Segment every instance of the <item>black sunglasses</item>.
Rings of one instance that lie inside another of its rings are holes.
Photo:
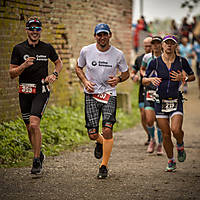
[[[42,30],[42,28],[40,27],[26,27],[27,30],[32,31],[36,30],[38,32]]]

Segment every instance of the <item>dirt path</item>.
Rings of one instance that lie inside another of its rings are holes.
[[[39,178],[33,178],[29,175],[30,167],[15,169],[0,169],[0,200],[7,200],[75,200],[128,200],[137,199],[152,200],[156,199],[187,200],[191,199],[193,200],[200,199],[200,113],[200,99],[198,99],[197,86],[196,82],[190,84],[189,91],[187,96],[188,100],[185,104],[184,128],[185,132],[185,144],[187,155],[187,160],[183,163],[177,163],[177,171],[174,173],[168,173],[164,172],[167,161],[166,155],[159,157],[154,153],[150,155],[146,153],[146,148],[144,145],[144,132],[140,125],[132,129],[117,133],[115,133],[115,142],[112,155],[109,166],[109,172],[110,176],[105,180],[98,180],[96,177],[98,170],[99,161],[93,157],[94,143],[80,147],[73,152],[66,152],[59,156],[48,158],[45,163],[43,176]]]

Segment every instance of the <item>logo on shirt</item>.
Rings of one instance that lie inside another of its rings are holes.
[[[106,67],[112,67],[112,65],[109,65],[108,62],[104,61],[99,61],[99,66]]]
[[[36,56],[36,61],[47,61],[48,59],[46,55],[36,55],[35,58]],[[27,60],[30,56],[26,54],[26,55],[23,56],[23,59],[26,60]]]
[[[96,66],[97,64],[97,62],[96,61],[92,61],[92,66]]]
[[[29,54],[28,56],[27,54],[23,56],[23,59],[26,60],[29,58]]]
[[[36,55],[36,60],[39,61],[47,61],[48,59],[46,55]]]

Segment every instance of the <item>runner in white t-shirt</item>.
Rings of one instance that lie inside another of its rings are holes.
[[[92,140],[96,140],[96,147],[94,152],[95,158],[100,159],[103,155],[103,158],[99,169],[98,178],[106,178],[108,172],[107,167],[110,156],[112,150],[113,140],[113,136],[112,132],[113,126],[116,121],[116,107],[117,103],[116,92],[116,86],[119,82],[123,82],[129,78],[129,71],[125,59],[123,52],[113,46],[109,42],[112,34],[108,25],[106,24],[98,24],[95,28],[94,35],[96,43],[83,47],[80,53],[77,64],[76,69],[77,75],[83,84],[84,85],[85,101],[85,113],[86,127],[88,131],[89,138]],[[102,122],[102,129],[103,135],[99,134],[99,122],[101,114],[103,119]],[[117,76],[118,69],[121,73],[121,76]],[[86,68],[85,73],[83,70],[84,66]]]

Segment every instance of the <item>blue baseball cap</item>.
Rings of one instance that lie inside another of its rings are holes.
[[[101,23],[97,25],[96,26],[94,32],[95,35],[101,32],[105,32],[109,34],[110,32],[111,34],[110,28],[107,24]]]

